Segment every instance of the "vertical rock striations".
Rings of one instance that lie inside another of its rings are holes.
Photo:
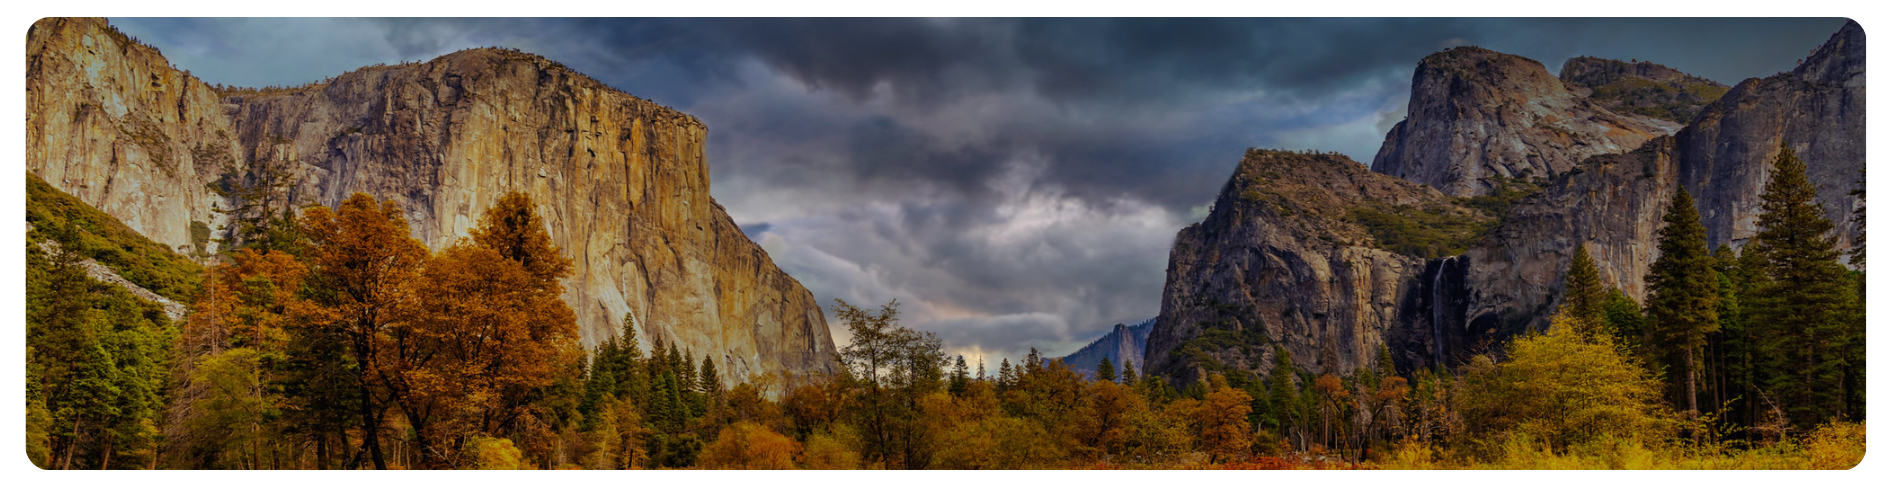
[[[1726,244],[1738,250],[1756,233],[1761,194],[1778,151],[1784,143],[1808,164],[1809,177],[1819,189],[1819,201],[1839,229],[1839,248],[1850,248],[1859,226],[1851,214],[1856,202],[1848,193],[1856,187],[1864,169],[1865,135],[1864,35],[1857,24],[1849,22],[1794,71],[1740,83],[1720,99],[1704,107],[1694,122],[1673,136],[1654,139],[1632,153],[1598,156],[1557,179],[1549,189],[1514,208],[1499,230],[1465,255],[1470,263],[1471,305],[1467,314],[1471,329],[1512,332],[1541,323],[1562,296],[1562,273],[1577,242],[1584,242],[1597,260],[1603,282],[1641,300],[1646,293],[1643,277],[1656,255],[1655,231],[1677,186],[1688,189],[1701,213],[1711,248]]]
[[[1677,187],[1689,189],[1708,231],[1710,245],[1741,247],[1754,235],[1761,192],[1780,147],[1790,147],[1806,162],[1828,216],[1839,226],[1840,248],[1850,248],[1859,226],[1851,215],[1864,165],[1865,35],[1850,21],[1793,71],[1742,82],[1706,105],[1689,96],[1713,92],[1707,83],[1657,65],[1582,58],[1567,63],[1560,81],[1529,60],[1474,48],[1457,48],[1426,58],[1415,75],[1411,116],[1388,133],[1371,173],[1328,155],[1251,152],[1221,193],[1209,218],[1180,232],[1173,248],[1163,302],[1146,354],[1149,372],[1187,380],[1197,369],[1267,371],[1261,353],[1274,342],[1287,348],[1298,366],[1319,372],[1345,373],[1364,366],[1383,342],[1402,370],[1429,364],[1455,365],[1543,322],[1561,300],[1564,269],[1578,243],[1594,255],[1603,281],[1640,300],[1647,292],[1642,280],[1657,254],[1656,231]],[[1510,179],[1543,177],[1544,190],[1509,204]],[[1504,213],[1502,222],[1467,216],[1470,223],[1448,219],[1461,204]],[[1611,107],[1634,113],[1694,114],[1686,128],[1645,116],[1612,112]],[[1676,91],[1609,92],[1597,88],[1642,86],[1672,84]],[[1430,185],[1462,198],[1453,200],[1390,176]]]
[[[1155,323],[1153,318],[1134,325],[1116,324],[1111,331],[1099,339],[1070,354],[1059,358],[1076,372],[1093,377],[1102,358],[1109,358],[1116,367],[1134,367],[1140,372],[1143,367],[1143,357],[1149,334]]]
[[[1541,178],[1564,172],[1588,156],[1629,151],[1651,138],[1673,132],[1681,125],[1644,116],[1617,114],[1572,91],[1571,86],[1548,73],[1540,63],[1526,58],[1473,47],[1458,47],[1425,57],[1415,70],[1407,118],[1391,128],[1371,167],[1374,171],[1433,186],[1452,196],[1488,195],[1509,180]]]
[[[1344,374],[1371,364],[1388,335],[1430,310],[1431,301],[1416,298],[1420,276],[1432,267],[1425,257],[1386,250],[1399,238],[1415,235],[1466,236],[1490,218],[1430,188],[1376,173],[1342,155],[1250,150],[1219,195],[1211,212],[1202,222],[1181,230],[1172,249],[1160,313],[1150,336],[1144,365],[1146,372],[1186,380],[1194,377],[1197,369],[1266,372],[1272,360],[1272,344],[1286,348],[1298,366]],[[1406,358],[1419,361],[1432,355],[1429,349],[1417,348]],[[1407,216],[1431,218],[1413,222],[1397,222]]]
[[[778,269],[711,198],[703,146],[708,128],[693,117],[617,91],[549,60],[515,51],[487,49],[461,51],[425,63],[369,67],[301,88],[217,91],[169,66],[155,49],[136,45],[98,19],[45,19],[29,32],[29,167],[49,181],[112,214],[161,243],[182,244],[191,220],[219,224],[208,209],[220,200],[205,189],[226,167],[273,161],[290,163],[302,179],[293,192],[296,202],[334,205],[355,191],[398,202],[406,212],[415,236],[434,249],[462,238],[496,197],[514,189],[533,193],[554,242],[575,261],[575,272],[564,285],[588,346],[616,332],[625,313],[635,317],[644,343],[669,340],[698,354],[715,354],[733,381],[772,371],[831,370],[834,344],[817,303],[801,285]]]
[[[1839,236],[1841,248],[1851,248],[1858,226],[1851,214],[1856,202],[1847,193],[1861,185],[1866,157],[1866,37],[1858,24],[1850,21],[1793,71],[1739,83],[1722,98],[1704,108],[1697,120],[1676,136],[1673,155],[1682,167],[1681,182],[1696,196],[1711,247],[1728,243],[1738,248],[1754,235],[1760,210],[1759,198],[1779,148],[1785,143],[1804,161],[1828,216],[1844,233]]]

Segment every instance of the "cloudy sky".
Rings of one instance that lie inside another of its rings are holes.
[[[1413,68],[1419,59],[1437,50],[1468,44],[1535,58],[1555,70],[1568,57],[1583,55],[1654,61],[1729,84],[1790,69],[1845,22],[1837,19],[1194,19],[1188,20],[916,19],[775,20],[757,19],[120,19],[112,20],[122,30],[162,49],[171,62],[210,82],[242,86],[297,85],[372,64],[424,60],[469,47],[507,46],[546,56],[627,92],[696,115],[710,126],[709,155],[713,195],[778,264],[823,299],[875,306],[897,297],[906,324],[937,333],[954,353],[1016,358],[1031,345],[1060,356],[1120,324],[1156,316],[1170,242],[1178,230],[1199,217],[1248,147],[1335,150],[1369,163],[1390,126],[1403,118]]]

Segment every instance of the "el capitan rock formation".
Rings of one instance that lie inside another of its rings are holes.
[[[555,243],[575,261],[574,274],[565,280],[565,299],[577,313],[582,337],[590,345],[615,332],[626,312],[636,317],[643,344],[661,337],[701,355],[714,355],[732,382],[768,372],[830,370],[835,346],[819,306],[808,291],[774,265],[710,196],[704,148],[707,126],[689,115],[631,96],[538,56],[498,49],[465,50],[422,63],[368,67],[296,89],[218,89],[170,66],[157,49],[135,43],[100,19],[45,19],[28,31],[27,166],[50,183],[118,218],[152,240],[183,248],[198,240],[189,233],[193,221],[220,228],[225,220],[211,209],[226,204],[206,186],[227,171],[267,161],[287,162],[301,179],[291,194],[296,202],[334,205],[356,191],[401,204],[416,238],[437,249],[463,237],[490,203],[506,191],[531,191]]]

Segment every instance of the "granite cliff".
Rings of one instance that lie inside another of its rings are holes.
[[[1588,156],[1629,151],[1652,138],[1674,132],[1680,124],[1634,114],[1618,114],[1585,97],[1589,91],[1554,77],[1534,60],[1475,47],[1457,47],[1422,59],[1414,73],[1407,118],[1391,128],[1372,164],[1373,171],[1432,186],[1451,196],[1486,195],[1503,186],[1507,180],[1531,180],[1563,173]]]
[[[1658,65],[1583,58],[1566,63],[1563,79],[1552,78],[1535,61],[1475,48],[1458,48],[1427,57],[1415,74],[1410,117],[1391,130],[1370,171],[1335,155],[1250,152],[1221,192],[1209,217],[1177,234],[1159,316],[1146,352],[1147,371],[1186,381],[1202,370],[1245,370],[1265,374],[1270,344],[1287,348],[1297,366],[1318,372],[1345,373],[1368,365],[1380,345],[1388,348],[1401,372],[1428,365],[1456,365],[1544,322],[1562,296],[1562,278],[1572,250],[1581,242],[1595,256],[1603,282],[1639,299],[1646,295],[1643,278],[1656,255],[1655,231],[1678,186],[1694,196],[1713,246],[1742,247],[1755,232],[1760,192],[1783,144],[1805,160],[1829,218],[1839,226],[1840,248],[1850,248],[1859,226],[1851,215],[1864,166],[1864,34],[1851,21],[1793,71],[1744,81],[1705,104],[1690,95],[1712,94],[1718,86]],[[1651,85],[1681,87],[1632,94],[1594,89]],[[1686,126],[1648,116],[1656,108],[1665,116],[1693,112]]]
[[[1117,368],[1134,367],[1140,371],[1142,367],[1143,357],[1148,338],[1155,322],[1153,318],[1133,325],[1116,324],[1109,333],[1068,355],[1058,358],[1077,372],[1089,376],[1094,376],[1100,361],[1108,357]]]
[[[834,343],[819,306],[808,291],[774,265],[710,196],[704,149],[707,126],[693,117],[613,89],[550,60],[512,50],[476,48],[421,63],[367,67],[307,86],[256,90],[214,87],[170,65],[157,49],[133,41],[100,19],[45,18],[28,32],[28,167],[53,185],[108,213],[153,240],[187,251],[209,238],[191,232],[193,223],[220,229],[224,220],[213,208],[227,205],[206,184],[264,162],[286,162],[300,178],[292,200],[333,206],[352,193],[363,192],[401,204],[416,238],[437,249],[464,236],[491,201],[511,190],[532,192],[555,243],[575,261],[575,273],[565,281],[565,299],[578,315],[582,337],[588,346],[615,332],[626,313],[635,317],[642,342],[669,340],[700,355],[714,354],[732,381],[767,372],[832,370]]]
[[[1862,29],[1850,21],[1795,70],[1765,78],[1747,79],[1704,108],[1691,124],[1674,135],[1656,138],[1630,153],[1598,156],[1559,178],[1550,188],[1516,206],[1499,230],[1464,255],[1472,270],[1467,281],[1470,330],[1512,332],[1539,323],[1561,297],[1562,273],[1577,242],[1582,241],[1597,259],[1603,281],[1640,300],[1646,294],[1643,278],[1656,254],[1654,233],[1677,186],[1686,188],[1696,201],[1712,249],[1726,244],[1739,251],[1756,232],[1760,195],[1783,143],[1805,161],[1827,215],[1839,230],[1839,248],[1851,248],[1859,226],[1851,213],[1857,202],[1848,193],[1860,185],[1865,161],[1865,43]]]
[[[1425,255],[1433,250],[1414,248],[1433,242],[1453,243],[1468,239],[1489,225],[1493,217],[1427,186],[1376,173],[1340,154],[1250,150],[1216,199],[1213,209],[1203,221],[1181,230],[1172,248],[1162,302],[1145,354],[1144,372],[1188,381],[1201,371],[1235,370],[1265,373],[1271,368],[1274,344],[1285,348],[1299,367],[1344,374],[1371,365],[1381,346],[1390,342],[1405,345],[1414,318],[1427,310],[1427,289],[1418,279],[1439,267]],[[1413,358],[1431,355],[1422,347]]]

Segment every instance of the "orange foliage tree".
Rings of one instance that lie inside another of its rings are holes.
[[[319,205],[304,211],[302,230],[309,243],[306,253],[311,272],[311,299],[317,306],[308,313],[308,324],[317,327],[317,336],[332,336],[346,340],[357,380],[355,408],[364,446],[376,468],[388,468],[378,437],[388,401],[373,389],[379,376],[372,368],[378,367],[378,336],[397,321],[393,311],[409,296],[413,282],[427,256],[426,247],[409,236],[409,227],[399,207],[390,201],[382,204],[365,194],[356,193],[334,210]]]
[[[800,444],[792,439],[764,426],[744,420],[722,430],[715,441],[705,449],[700,460],[704,467],[714,469],[775,470],[794,469],[794,456],[800,452]]]

